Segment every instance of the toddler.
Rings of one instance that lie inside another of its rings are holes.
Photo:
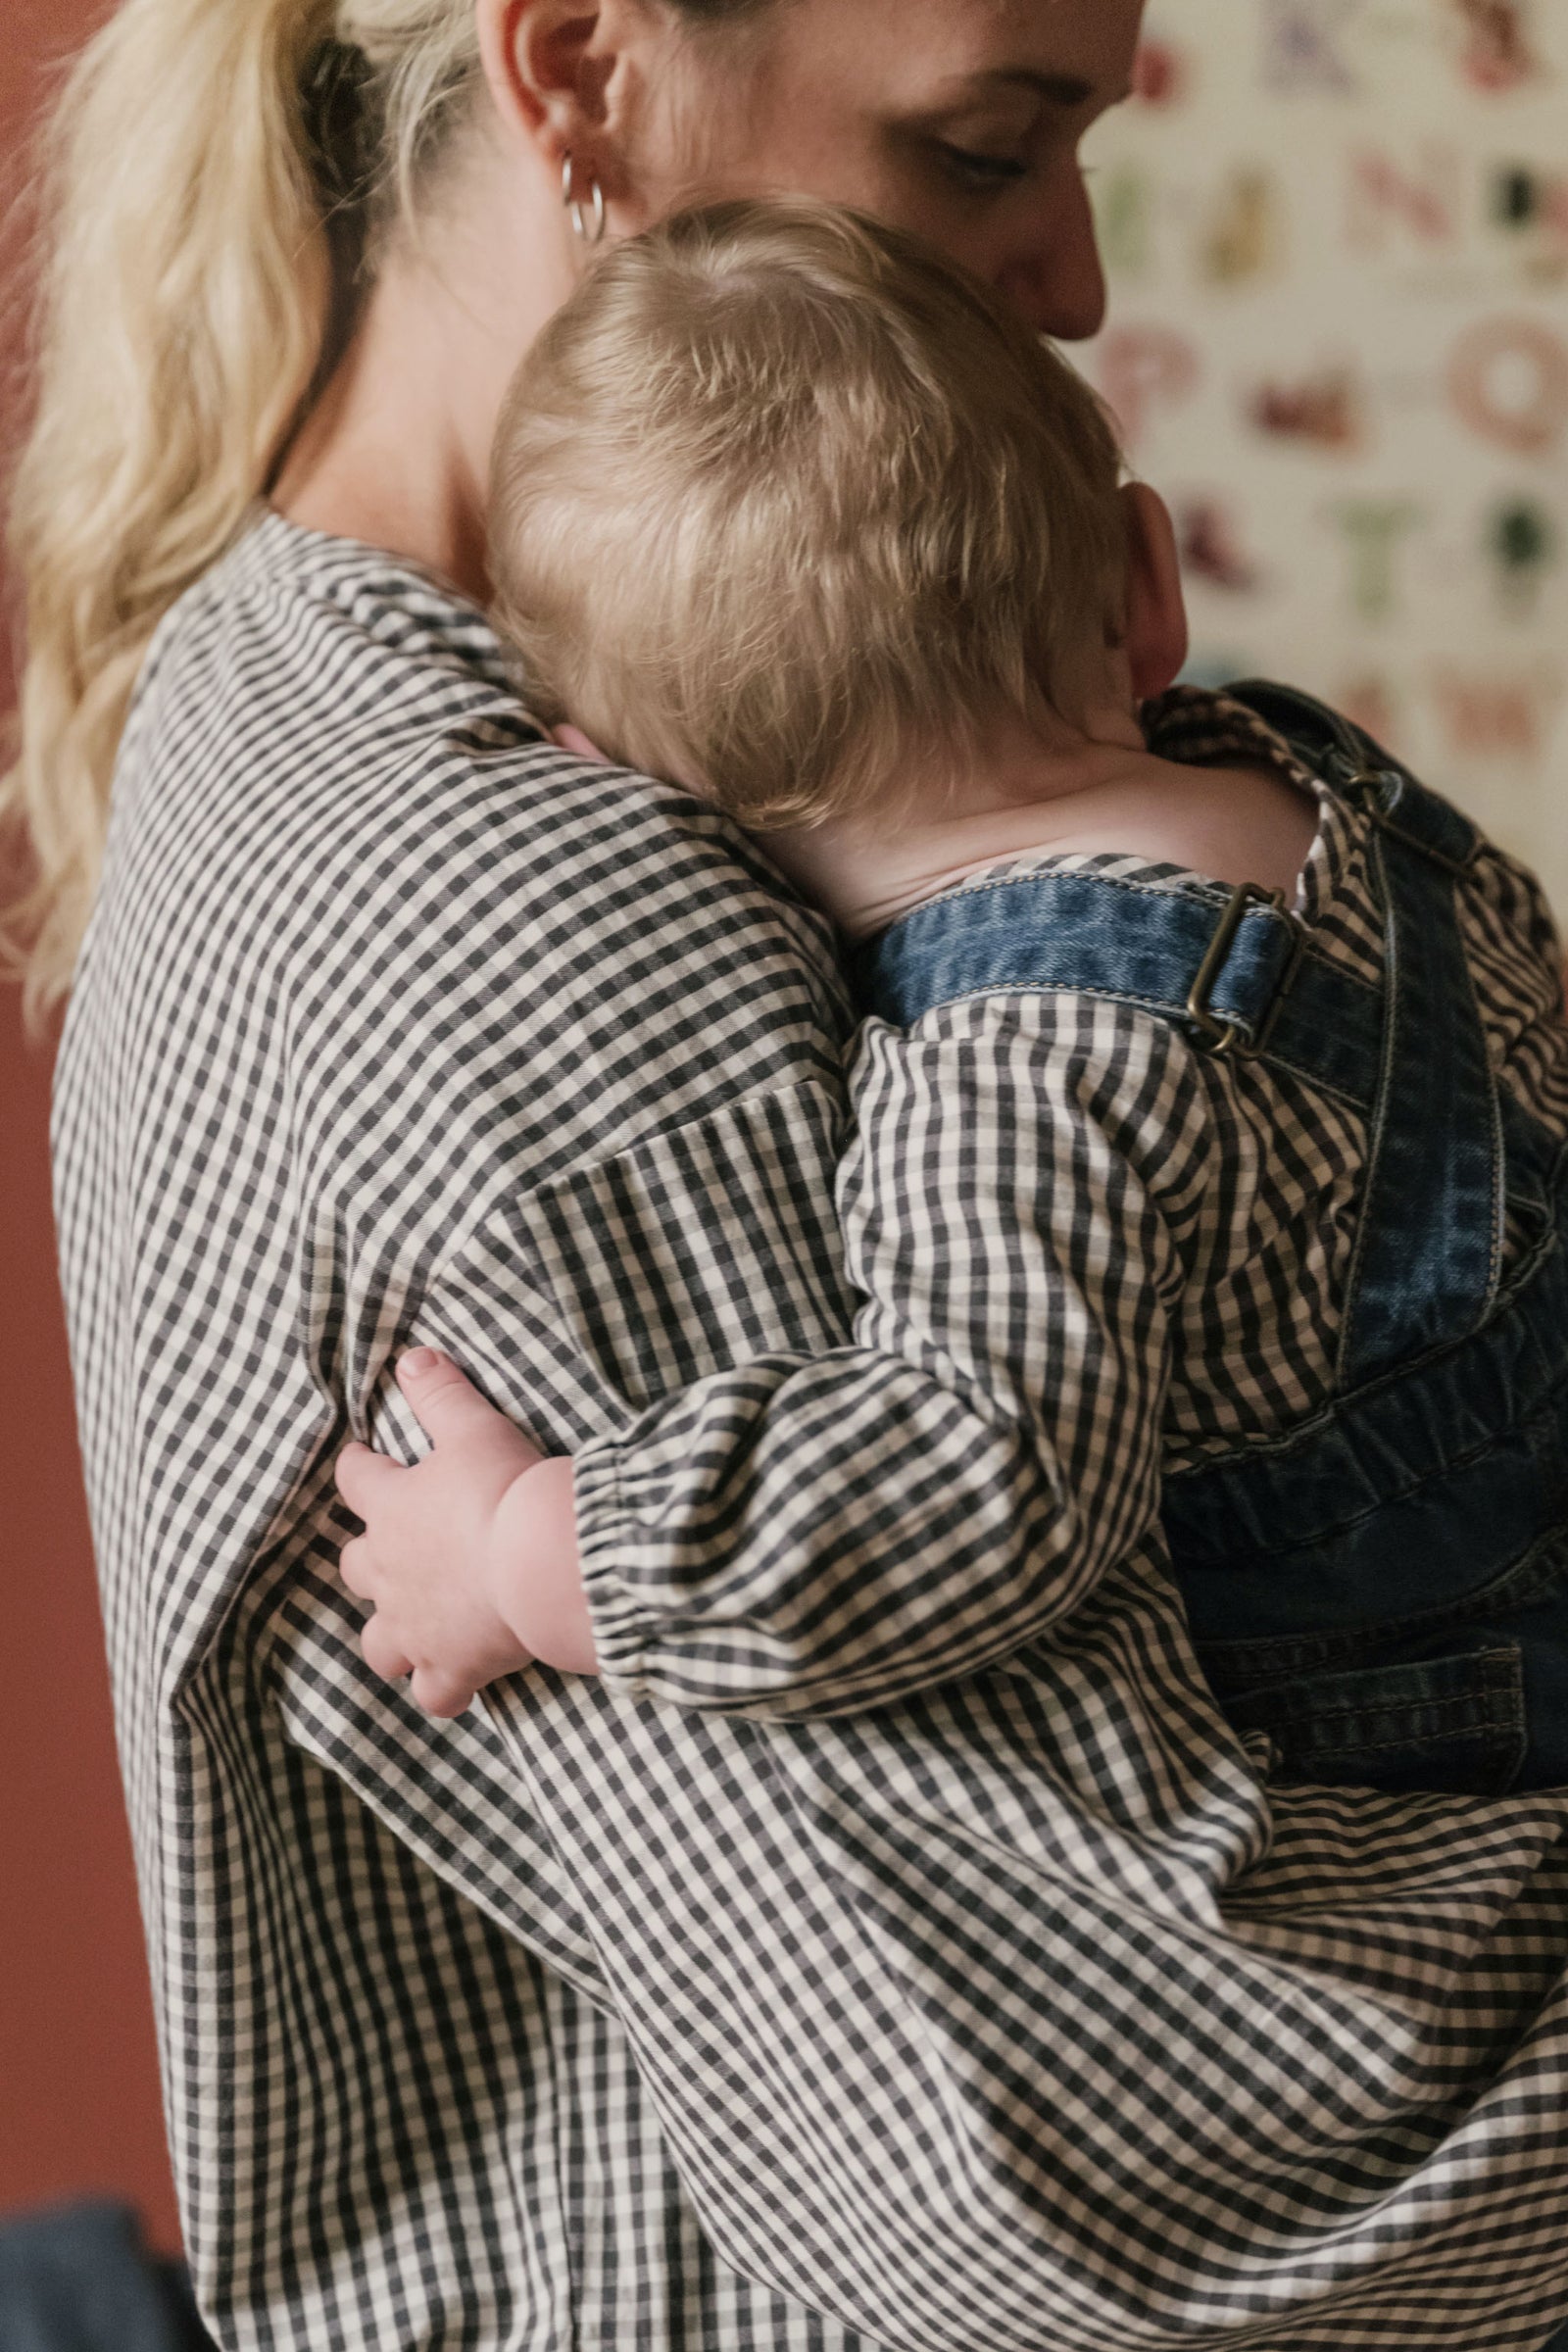
[[[695,212],[609,254],[540,339],[512,392],[498,443],[493,517],[499,626],[516,650],[530,707],[571,746],[686,787],[747,827],[849,942],[862,1010],[841,1206],[861,1345],[897,1350],[1023,1432],[1040,1475],[1040,1573],[1015,1638],[1070,1621],[1113,1563],[1144,1555],[1178,1583],[1197,1655],[1226,1715],[1286,1779],[1487,1792],[1568,1782],[1568,1087],[1554,931],[1534,881],[1357,729],[1306,696],[1260,684],[1218,695],[1174,686],[1187,639],[1172,529],[1152,491],[1125,483],[1111,427],[1083,382],[984,289],[905,235],[828,208],[752,204]],[[418,1350],[399,1375],[435,1450],[412,1471],[350,1447],[339,1480],[368,1531],[343,1553],[349,1586],[374,1603],[366,1655],[440,1713],[524,1661],[614,1673],[620,1564],[577,1558],[570,1462],[542,1460],[444,1357]],[[920,1625],[932,1681],[940,1680],[941,1624]],[[694,1557],[723,1535],[693,1520]]]

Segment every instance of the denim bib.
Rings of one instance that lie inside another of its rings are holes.
[[[1375,988],[1323,959],[1280,900],[1253,888],[1179,894],[1094,873],[1016,873],[922,906],[872,941],[858,961],[862,1004],[903,1026],[939,1004],[980,993],[1045,989],[1110,998],[1165,1015],[1213,1054],[1261,1058],[1336,1094],[1368,1119],[1368,1158],[1332,1396],[1302,1423],[1167,1478],[1161,1517],[1198,1653],[1221,1706],[1236,1728],[1271,1736],[1280,1779],[1479,1793],[1568,1785],[1568,1153],[1495,1081],[1460,934],[1455,883],[1481,846],[1474,827],[1344,718],[1296,691],[1254,681],[1229,691],[1283,735],[1305,765],[1371,818],[1370,868],[1385,919],[1385,981]],[[1510,1209],[1530,1238],[1504,1283],[1503,1229]]]

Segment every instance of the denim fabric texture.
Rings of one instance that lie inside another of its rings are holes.
[[[1450,870],[1402,836],[1375,833],[1369,846],[1389,920],[1383,1072],[1374,1123],[1373,1152],[1341,1362],[1342,1379],[1352,1387],[1397,1365],[1424,1344],[1438,1344],[1475,1326],[1495,1295],[1502,1241],[1502,1154],[1499,1108],[1489,1063],[1487,1041],[1463,954]]]
[[[0,2352],[217,2352],[198,2316],[183,2264],[157,2260],[144,2249],[135,2216],[116,2203],[91,2200],[0,2223]]]
[[[1058,990],[1124,1001],[1185,1022],[1190,995],[1234,895],[1219,886],[1180,892],[1092,873],[1019,872],[963,887],[911,912],[860,950],[855,976],[859,1001],[904,1027],[937,1004],[1001,990]],[[1305,953],[1285,995],[1279,994],[1300,944],[1292,918],[1262,900],[1248,907],[1206,995],[1210,1012],[1250,1050],[1266,1043],[1266,1057],[1326,1087],[1360,1109],[1370,1109],[1381,1078],[1383,997],[1349,973]]]
[[[1021,873],[955,892],[895,924],[863,952],[858,977],[867,1006],[906,1026],[940,1004],[995,990],[1048,989],[1113,997],[1167,1014],[1212,1050],[1257,1054],[1331,1089],[1370,1114],[1369,1156],[1335,1395],[1308,1422],[1167,1480],[1161,1514],[1198,1651],[1223,1709],[1238,1729],[1270,1736],[1280,1779],[1487,1794],[1568,1783],[1568,1183],[1552,1140],[1494,1082],[1460,929],[1453,880],[1479,846],[1475,829],[1347,720],[1293,690],[1251,681],[1234,689],[1332,789],[1365,808],[1385,927],[1385,986],[1375,992],[1318,958],[1280,907],[1193,889],[1162,890],[1091,873]],[[1500,1286],[1505,1208],[1525,1213],[1535,1240]],[[1229,906],[1234,936],[1216,946]]]

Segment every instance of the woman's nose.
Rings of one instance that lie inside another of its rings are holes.
[[[1095,334],[1104,320],[1106,290],[1090,200],[1077,164],[1041,192],[1039,217],[998,272],[997,284],[1028,320],[1042,332],[1063,340],[1079,340]]]

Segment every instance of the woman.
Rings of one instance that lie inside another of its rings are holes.
[[[782,184],[854,201],[924,230],[1059,332],[1092,327],[1102,301],[1076,143],[1128,78],[1134,0],[128,0],[89,55],[65,116],[65,193],[37,424],[16,514],[32,638],[18,783],[38,856],[36,985],[63,988],[97,877],[106,773],[120,742],[114,819],[63,1050],[57,1128],[62,1233],[84,1440],[188,2235],[205,2310],[233,2345],[986,2346],[1539,2344],[1564,2304],[1562,1808],[1264,1795],[1192,1679],[1177,1628],[1128,1651],[1115,1772],[1095,1722],[1058,1792],[1057,1892],[966,2049],[931,2032],[1007,1926],[1008,1873],[898,1847],[922,1772],[953,1769],[1006,1807],[1007,1740],[964,1692],[885,1706],[976,1661],[901,1626],[896,1600],[973,1574],[1028,1584],[1021,1464],[996,1430],[910,1367],[851,1350],[832,1196],[845,1008],[823,931],[723,822],[671,789],[628,790],[534,740],[483,622],[482,484],[495,411],[514,361],[603,233],[625,234],[688,195]],[[602,1681],[519,1675],[481,1712],[439,1731],[363,1671],[336,1562],[331,1464],[347,1431],[410,1448],[389,1364],[414,1334],[452,1346],[550,1446],[624,1433],[626,1480],[578,1502],[608,1560],[705,1515],[728,1597],[670,1639],[628,1600],[611,1647],[637,1667]],[[725,1608],[743,1612],[752,1649],[802,1641],[801,1563],[861,1546],[894,1605],[837,1647],[821,1709],[884,1704],[849,1728],[685,1711],[734,1665]],[[734,1931],[744,1901],[792,1962],[757,1973],[746,2045],[715,2038],[705,1989],[771,1955]],[[800,1805],[845,1825],[840,1884],[806,1878],[790,1829]],[[667,1390],[706,1373],[702,1426],[661,1413]],[[1109,1901],[1086,1854],[1126,1873]]]

